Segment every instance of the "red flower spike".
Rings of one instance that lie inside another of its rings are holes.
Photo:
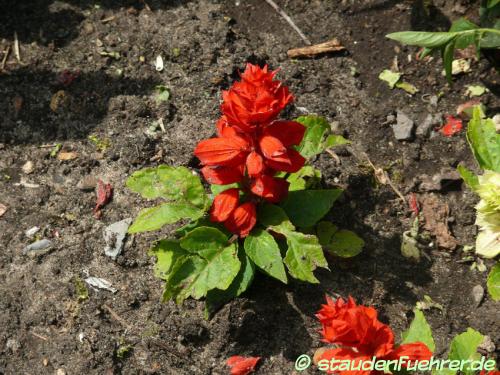
[[[265,168],[264,160],[263,159],[261,155],[254,151],[247,156],[246,163],[247,172],[250,177],[255,177],[263,173]]]
[[[228,124],[226,116],[222,116],[217,122],[216,125],[217,131],[217,135],[220,137],[228,137],[237,136],[238,134],[235,129],[230,126]]]
[[[290,158],[288,156],[286,147],[281,143],[279,139],[268,135],[265,135],[259,139],[259,145],[261,150],[263,154],[266,159],[270,159],[282,163],[291,164]]]
[[[231,375],[246,375],[254,371],[255,367],[259,361],[261,357],[250,357],[236,356],[232,356],[226,362],[227,366],[231,367]]]
[[[218,194],[215,198],[212,205],[210,212],[210,220],[213,222],[223,222],[227,220],[236,208],[238,204],[239,200],[239,189],[233,188],[224,191]]]
[[[248,142],[243,138],[236,136],[231,137],[217,138],[213,138],[201,141],[197,146],[194,153],[204,165],[236,165],[244,158],[249,148]]]
[[[201,172],[205,179],[205,180],[211,184],[220,185],[224,185],[239,182],[243,179],[243,173],[241,168],[235,167],[213,166],[206,166],[201,169]]]
[[[445,136],[450,137],[459,132],[462,128],[462,120],[454,117],[450,115],[449,114],[446,118],[447,120],[446,124],[441,128],[441,133]]]
[[[257,65],[252,65],[254,64],[247,63],[245,71],[240,75],[243,81],[251,83],[255,85],[268,84],[272,82],[277,71],[268,72],[268,67],[266,64],[262,69]]]
[[[394,350],[388,357],[390,359],[397,359],[404,356],[409,357],[408,361],[412,362],[417,361],[426,360],[432,357],[432,353],[426,345],[420,342],[415,342],[413,343],[405,344],[401,345]]]
[[[306,130],[305,126],[297,122],[293,121],[275,121],[264,129],[264,135],[268,135],[279,139],[282,144],[286,147],[294,145],[299,145],[303,138]]]
[[[263,198],[269,202],[276,203],[281,201],[287,196],[288,190],[289,182],[281,178],[277,178],[266,175],[262,175],[254,180],[251,185],[251,192],[254,194]]]
[[[225,227],[231,232],[240,236],[240,237],[244,237],[248,236],[248,235],[255,225],[257,220],[256,217],[256,208],[254,203],[248,202],[241,205],[234,210],[229,217],[224,223]]]
[[[278,171],[282,171],[292,173],[299,171],[304,165],[306,160],[299,152],[291,148],[287,150],[287,156],[291,163],[284,163],[277,161],[273,159],[267,159],[266,164],[271,168]]]

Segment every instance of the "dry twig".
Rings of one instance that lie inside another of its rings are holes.
[[[109,312],[112,317],[128,329],[131,330],[132,330],[133,327],[128,323],[114,311],[111,307],[106,304],[104,304],[103,307]]]
[[[14,53],[19,63],[21,63],[21,59],[20,54],[19,44],[17,32],[14,32]]]
[[[275,11],[279,13],[283,18],[299,35],[307,45],[311,45],[312,43],[311,42],[289,16],[272,0],[265,0],[269,5],[275,9]]]
[[[11,48],[9,45],[5,51],[4,50],[4,55],[1,63],[0,70],[4,70],[6,63],[7,60],[11,50]]]
[[[309,46],[298,48],[290,49],[287,53],[288,57],[293,58],[305,57],[309,57],[321,54],[339,51],[345,50],[345,47],[341,45],[338,39],[334,38],[329,41]]]

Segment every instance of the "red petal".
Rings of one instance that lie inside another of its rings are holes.
[[[294,145],[299,145],[303,138],[306,129],[304,125],[294,121],[274,121],[271,125],[267,126],[264,131],[264,134],[272,136],[280,140],[283,145],[287,147]]]
[[[305,162],[305,158],[297,151],[291,148],[287,150],[288,161],[290,159],[290,163],[285,163],[278,161],[274,159],[267,159],[266,164],[273,169],[277,171],[282,171],[292,173],[299,171],[303,166]]]
[[[285,146],[281,143],[279,139],[275,137],[267,135],[263,135],[259,140],[259,145],[262,152],[265,158],[274,160],[278,162],[291,164],[291,162],[287,154],[287,150]]]
[[[246,165],[247,171],[249,176],[253,177],[262,174],[265,168],[264,161],[261,155],[254,151],[248,155],[248,156],[246,160]]]
[[[210,212],[210,220],[214,222],[222,222],[228,219],[229,217],[237,207],[239,200],[239,189],[233,188],[224,191],[218,194],[215,198],[212,205]]]
[[[105,206],[112,199],[113,193],[113,189],[112,185],[108,183],[104,184],[104,182],[99,179],[96,193],[97,197],[96,205],[94,209],[94,215],[98,220],[101,215],[101,208]]]
[[[441,129],[442,134],[448,137],[452,136],[457,133],[462,129],[462,120],[454,117],[450,115],[447,116],[447,121],[446,123]]]
[[[229,367],[231,367],[231,375],[246,375],[253,371],[254,371],[255,367],[259,361],[261,357],[250,357],[236,356],[232,356],[226,362]]]
[[[420,342],[416,342],[414,343],[404,344],[399,346],[394,350],[387,357],[391,359],[397,359],[403,356],[409,357],[408,361],[416,361],[427,360],[431,358],[433,353],[429,349],[426,345]]]
[[[204,165],[234,165],[241,161],[241,160],[245,155],[249,147],[249,145],[245,139],[237,136],[233,136],[231,137],[225,137],[213,138],[201,141],[197,146],[194,153]]]
[[[318,368],[323,371],[329,374],[354,375],[368,375],[372,372],[369,370],[362,370],[363,362],[372,361],[371,357],[358,353],[351,349],[345,348],[337,348],[335,349],[330,349],[326,350],[319,355],[319,358],[315,358],[318,362]],[[333,366],[337,368],[332,368],[331,364],[333,359],[340,361],[347,360],[351,361],[350,366],[355,367],[361,366],[359,370],[340,370],[341,363],[334,361]]]
[[[237,133],[235,129],[228,124],[227,117],[223,116],[217,121],[216,125],[217,131],[217,135],[220,137],[228,137],[237,136]]]
[[[288,190],[289,182],[285,180],[280,178],[276,178],[266,175],[262,175],[253,181],[251,185],[251,191],[256,195],[262,197],[268,201],[276,203],[282,200],[287,196]]]
[[[201,171],[205,179],[205,180],[211,184],[220,185],[224,185],[242,181],[243,174],[240,169],[236,167],[212,166],[206,166],[201,169]]]
[[[232,233],[237,234],[241,237],[246,237],[254,227],[256,223],[256,209],[254,203],[248,202],[241,205],[235,209],[229,217],[224,223],[225,227]]]

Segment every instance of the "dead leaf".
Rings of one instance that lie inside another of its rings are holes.
[[[287,53],[288,57],[290,58],[309,57],[321,54],[345,50],[345,47],[341,45],[338,39],[334,38],[326,42],[304,47],[291,49]]]
[[[98,182],[96,194],[97,196],[97,200],[96,205],[94,209],[94,215],[98,220],[101,216],[101,208],[105,206],[111,200],[113,193],[113,189],[111,184],[107,183],[106,184],[101,180],[99,178]]]
[[[420,201],[421,205],[421,211],[424,218],[424,229],[430,232],[436,239],[438,247],[450,250],[453,250],[457,247],[458,243],[456,239],[451,233],[448,226],[449,208],[448,204],[439,200],[435,194],[425,194]]]
[[[59,90],[52,96],[50,104],[50,108],[53,112],[57,112],[58,108],[65,102],[67,98],[66,94],[64,90]]]
[[[7,206],[4,206],[6,205],[0,203],[0,217],[4,215],[7,210]]]
[[[60,160],[64,161],[69,160],[73,160],[77,158],[78,157],[78,153],[74,152],[66,152],[62,151],[57,154],[57,159]]]

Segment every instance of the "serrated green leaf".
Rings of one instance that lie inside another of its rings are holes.
[[[205,212],[204,210],[185,202],[168,202],[150,208],[146,208],[140,211],[138,215],[128,230],[128,233],[136,233],[157,230],[165,225],[174,223],[184,218],[195,220],[203,216]]]
[[[180,246],[184,249],[191,253],[197,254],[204,258],[209,259],[219,250],[229,245],[227,235],[215,228],[211,227],[198,227],[186,234],[180,241]]]
[[[347,139],[340,135],[332,134],[327,137],[324,143],[325,148],[329,148],[343,145],[352,143],[348,140]]]
[[[302,190],[318,185],[321,179],[321,171],[311,166],[307,165],[303,167],[297,172],[291,173],[286,180],[290,183],[289,187],[289,191]]]
[[[364,246],[364,240],[360,238],[357,234],[351,231],[347,230],[337,230],[333,235],[329,243],[325,246],[328,251],[337,256],[345,258],[353,257],[359,254]]]
[[[182,303],[186,298],[190,297],[197,299],[206,296],[209,290],[215,289],[226,290],[232,283],[239,271],[240,266],[235,244],[223,247],[213,252],[207,259],[196,256],[187,257],[183,262],[177,262],[166,283],[163,298],[164,300],[175,299],[178,304]]]
[[[472,150],[479,165],[483,169],[491,170],[500,173],[500,134],[497,133],[495,125],[492,119],[486,118],[482,118],[482,112],[480,108],[474,107],[472,119],[469,121],[467,131],[467,138]]]
[[[464,166],[460,164],[457,168],[457,170],[462,178],[469,188],[473,190],[473,191],[476,190],[477,186],[479,185],[478,176]]]
[[[205,310],[205,318],[207,319],[214,313],[224,304],[234,298],[237,297],[247,290],[251,284],[253,280],[255,272],[255,267],[252,261],[247,257],[242,249],[239,252],[239,257],[241,264],[239,272],[231,284],[226,290],[215,289],[209,290],[206,297]]]
[[[328,269],[328,265],[323,253],[322,248],[318,241],[317,237],[313,235],[308,235],[298,232],[289,231],[285,233],[288,249],[284,260],[289,271],[290,275],[297,279],[313,283],[319,283],[319,282],[314,275],[313,272],[317,267]]]
[[[388,84],[391,89],[393,89],[401,77],[402,73],[393,72],[388,69],[386,69],[380,73],[378,77],[380,80],[384,81]]]
[[[244,248],[246,253],[255,265],[268,275],[277,279],[286,284],[287,283],[287,279],[279,247],[271,234],[261,229],[254,229],[246,238],[244,242]]]
[[[480,355],[477,351],[478,346],[483,342],[484,336],[480,333],[471,328],[468,328],[467,331],[454,337],[450,345],[450,350],[448,356],[448,360],[476,360],[480,359]],[[462,372],[466,375],[473,375],[475,372],[469,369],[470,365],[471,364],[467,364]],[[449,372],[456,373],[456,371],[449,371]]]
[[[302,124],[307,128],[301,143],[297,148],[301,155],[307,159],[309,159],[318,154],[324,151],[325,147],[324,144],[325,138],[331,130],[330,125],[326,119],[322,117],[313,115],[299,117],[294,120]]]
[[[322,190],[309,190],[291,191],[286,199],[281,205],[294,225],[300,227],[309,227],[314,225],[325,215],[329,212],[333,204],[342,193],[342,189],[326,189]]]
[[[338,231],[338,227],[332,223],[330,222],[322,221],[317,224],[316,229],[317,236],[320,244],[324,247],[325,247],[330,244],[332,238],[334,234]]]
[[[500,301],[500,262],[497,262],[496,264],[491,270],[488,276],[487,283],[488,292],[494,301]]]
[[[410,326],[407,330],[402,333],[402,344],[406,344],[410,343],[421,342],[425,344],[429,348],[432,353],[435,349],[435,343],[433,338],[432,331],[430,326],[427,322],[423,312],[417,309],[413,309],[415,316]]]
[[[386,37],[404,44],[413,45],[424,47],[433,48],[441,47],[451,41],[455,36],[455,34],[447,32],[431,32],[409,31],[404,31],[388,34]]]
[[[158,241],[152,249],[150,249],[149,254],[150,255],[156,256],[157,260],[154,269],[154,273],[156,277],[166,280],[170,272],[178,261],[182,261],[186,257],[190,255],[185,250],[181,248],[178,241],[167,239]]]
[[[293,231],[295,228],[288,218],[285,211],[280,207],[276,205],[268,204],[262,204],[258,209],[258,214],[257,216],[259,221],[263,226],[280,233],[287,231]]]
[[[165,165],[161,165],[155,168],[146,168],[135,172],[127,179],[126,186],[133,191],[140,194],[145,198],[149,199],[162,198],[171,201],[186,201],[199,208],[205,208],[207,201],[207,197],[199,177],[195,175],[188,169],[184,167],[173,167]]]

